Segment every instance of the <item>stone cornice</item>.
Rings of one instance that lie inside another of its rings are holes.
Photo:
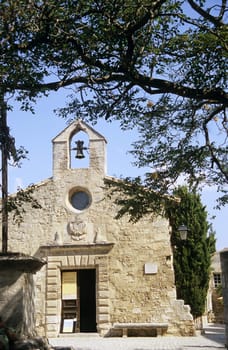
[[[99,255],[108,254],[112,249],[114,245],[114,243],[110,243],[104,242],[104,243],[74,244],[75,245],[70,244],[62,245],[50,245],[42,246],[40,247],[40,251],[41,255],[46,255],[50,256],[57,255],[64,255],[62,254],[71,255],[81,255],[85,254],[89,255]]]
[[[0,269],[3,270],[15,270],[27,273],[35,273],[40,270],[42,266],[46,264],[46,262],[41,259],[37,257],[26,255],[22,253],[14,252],[10,252],[6,253],[0,253]]]

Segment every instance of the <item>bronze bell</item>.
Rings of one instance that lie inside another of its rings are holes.
[[[84,141],[81,141],[79,140],[74,143],[76,143],[76,147],[73,149],[77,151],[76,152],[75,158],[77,159],[81,159],[85,158],[85,156],[83,152],[84,149],[88,149],[84,147],[83,148]]]

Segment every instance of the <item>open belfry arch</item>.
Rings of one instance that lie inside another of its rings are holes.
[[[25,214],[20,227],[14,224],[11,215],[9,219],[9,250],[13,251],[16,245],[18,250],[45,260],[46,264],[34,276],[30,288],[33,292],[33,313],[36,319],[35,328],[38,335],[50,338],[75,333],[97,333],[102,336],[143,335],[155,336],[164,334],[185,335],[194,335],[193,319],[188,306],[181,300],[176,300],[176,294],[170,238],[171,231],[167,218],[157,215],[145,217],[135,224],[131,223],[127,216],[117,220],[115,218],[118,208],[103,180],[111,179],[107,176],[106,151],[106,140],[102,135],[81,120],[76,120],[67,127],[53,139],[53,172],[52,177],[36,185],[33,194],[42,207],[35,210],[25,203]],[[71,158],[76,156],[76,162],[73,167]],[[88,159],[88,164],[84,165],[84,154]],[[82,140],[81,135],[87,137]]]
[[[83,124],[80,120],[72,124],[57,136],[53,140],[53,176],[55,177],[62,176],[62,172],[71,168],[71,164],[72,148],[75,147],[75,154],[77,157],[77,145],[72,145],[72,139],[77,137],[78,132],[83,132],[87,134],[89,139],[89,143],[88,147],[86,147],[89,154],[89,169],[100,172],[100,174],[106,175],[107,168],[106,155],[106,144],[107,142],[104,137],[84,123]],[[84,148],[84,143],[81,147]],[[79,138],[77,141],[81,141]]]

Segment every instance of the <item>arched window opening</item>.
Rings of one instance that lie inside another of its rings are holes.
[[[89,139],[87,133],[83,132],[84,131],[80,131],[72,136],[70,143],[70,168],[85,168],[89,167]]]

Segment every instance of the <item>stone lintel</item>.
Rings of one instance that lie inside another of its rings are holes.
[[[41,246],[40,249],[43,253],[44,252],[48,255],[48,259],[53,262],[50,258],[50,256],[55,256],[55,260],[57,260],[56,257],[60,255],[62,256],[64,251],[64,255],[70,256],[71,255],[75,256],[78,255],[91,255],[91,254],[95,255],[99,255],[108,254],[112,249],[114,245],[114,243],[109,243],[103,242],[105,243],[97,243],[66,245],[61,245],[45,246]]]

